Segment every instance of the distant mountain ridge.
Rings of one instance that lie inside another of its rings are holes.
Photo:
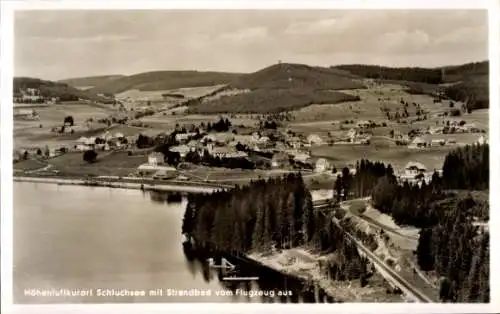
[[[237,73],[211,72],[186,71],[156,71],[141,73],[129,76],[123,76],[100,85],[98,85],[90,89],[91,92],[96,93],[115,94],[134,89],[143,91],[166,90],[176,89],[186,87],[200,87],[227,84],[231,82],[241,74]]]
[[[330,68],[343,70],[358,76],[368,78],[392,80],[402,80],[432,84],[453,83],[458,82],[471,76],[484,75],[489,75],[489,61],[481,61],[459,65],[430,68],[418,67],[391,67],[372,65],[353,64],[333,66]]]

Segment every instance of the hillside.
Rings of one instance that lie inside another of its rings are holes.
[[[248,92],[225,96],[203,101],[192,101],[189,105],[189,112],[202,114],[225,113],[271,113],[297,109],[313,104],[334,104],[342,102],[359,100],[358,97],[335,91],[362,88],[366,87],[356,81],[356,76],[341,70],[309,66],[300,64],[293,64],[279,63],[253,73],[242,75],[227,87],[234,90],[244,90]]]
[[[332,69],[339,69],[364,78],[372,78],[390,80],[400,80],[418,82],[432,84],[437,84],[458,82],[469,76],[480,75],[488,75],[489,71],[489,61],[478,62],[455,66],[448,66],[433,68],[409,67],[390,67],[371,65],[363,65],[357,64],[333,66]],[[442,77],[443,69],[445,75]]]
[[[13,90],[14,94],[19,93],[21,89],[32,88],[40,89],[40,95],[48,98],[59,97],[61,101],[72,101],[80,99],[80,98],[94,101],[105,102],[111,101],[104,97],[99,96],[96,94],[89,91],[82,91],[67,84],[27,77],[15,77],[13,81]]]
[[[115,80],[123,77],[123,75],[108,75],[104,76],[93,76],[89,77],[71,78],[57,81],[60,83],[66,84],[73,87],[93,87],[100,86],[106,84],[107,84]]]
[[[384,82],[395,83],[408,87],[408,92],[413,93],[433,94],[439,90],[443,92],[449,98],[456,101],[470,101],[469,109],[473,109],[489,108],[489,61],[484,61],[455,66],[448,66],[436,68],[420,68],[416,67],[412,68],[395,68],[367,65],[343,65],[332,67],[333,68],[343,70],[362,77],[369,78],[380,79]],[[444,83],[452,85],[443,86],[439,85]]]
[[[177,89],[187,87],[197,87],[218,85],[230,83],[241,74],[234,73],[212,72],[184,71],[156,71],[154,72],[147,72],[129,76],[124,76],[88,90],[96,94],[100,93],[115,94],[134,89],[142,91],[147,91],[166,90]]]
[[[466,78],[460,82],[446,88],[445,91],[446,96],[456,101],[469,101],[469,107],[471,110],[489,108],[489,79],[488,75],[474,75]]]
[[[245,74],[240,77],[230,85],[235,88],[255,90],[260,89],[295,89],[326,90],[337,90],[363,88],[363,85],[354,81],[356,76],[346,71],[335,69],[319,67],[315,67],[299,64],[294,64],[283,63],[270,66],[256,72],[249,74]]]
[[[202,114],[227,113],[269,113],[280,112],[297,109],[308,106],[312,104],[334,104],[349,101],[355,101],[360,99],[356,96],[350,95],[344,93],[331,91],[321,91],[294,89],[260,89],[251,92],[239,94],[232,96],[226,96],[207,102],[199,102],[190,106],[187,112]]]

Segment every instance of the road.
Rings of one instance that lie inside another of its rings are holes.
[[[367,258],[371,261],[380,273],[388,280],[400,288],[404,293],[418,302],[432,303],[436,301],[427,294],[423,292],[413,284],[409,282],[389,266],[358,240],[344,229],[336,218],[332,217],[332,219],[353,243],[357,246],[359,250],[365,254]],[[323,202],[316,202],[315,207],[319,209],[329,207]],[[328,217],[328,214],[322,210],[321,212]]]
[[[395,229],[381,223],[371,218],[366,216],[362,213],[357,213],[353,211],[351,211],[349,206],[344,202],[339,203],[340,208],[341,208],[347,211],[363,220],[371,226],[377,229],[382,230],[385,232],[392,233],[404,238],[406,238],[414,241],[418,241],[418,237],[414,237],[401,233]]]

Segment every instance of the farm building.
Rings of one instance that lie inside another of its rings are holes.
[[[405,167],[405,174],[408,176],[416,176],[416,175],[425,173],[427,170],[427,168],[422,164],[418,162],[408,162]]]
[[[427,147],[427,142],[420,137],[416,137],[409,146],[409,148],[423,148]]]

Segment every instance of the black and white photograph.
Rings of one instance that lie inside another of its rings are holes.
[[[12,303],[17,304],[230,303],[490,303],[490,101],[489,18],[487,9],[333,9],[289,10],[279,9],[33,10],[16,10],[13,14],[13,73],[11,98],[13,127],[12,158]]]

